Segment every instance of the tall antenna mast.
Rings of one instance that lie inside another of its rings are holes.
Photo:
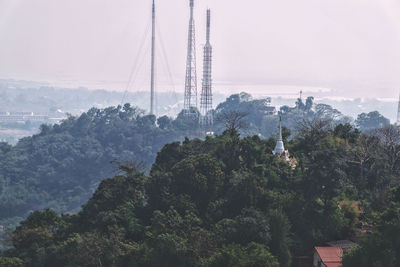
[[[204,47],[203,70],[202,91],[201,95],[200,106],[201,115],[202,115],[200,122],[203,126],[209,126],[213,124],[212,103],[212,47],[210,43],[210,36],[211,16],[211,12],[209,8],[207,11],[207,26],[206,39],[206,43]]]
[[[155,42],[155,0],[153,0],[152,7],[152,38],[151,65],[151,87],[150,106],[150,114],[153,115],[154,115],[155,110],[154,109],[155,89]]]
[[[399,96],[398,110],[397,121],[397,125],[400,126],[400,98]]]
[[[194,4],[194,0],[190,0],[190,16],[188,38],[187,56],[186,71],[185,85],[184,102],[184,108],[185,114],[190,115],[194,114],[193,108],[197,108],[197,82],[196,61],[196,57],[195,34],[195,25],[193,16]]]

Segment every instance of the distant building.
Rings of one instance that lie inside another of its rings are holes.
[[[342,263],[343,251],[341,247],[315,247],[314,251],[313,260],[313,267],[341,267]]]
[[[60,112],[54,113],[52,118],[47,114],[37,114],[33,112],[0,112],[0,122],[6,123],[4,122],[10,122],[23,123],[29,121],[47,123],[45,122],[57,123],[64,119],[65,119],[65,114]]]
[[[36,115],[32,113],[24,114],[19,112],[17,113],[11,113],[7,115],[0,115],[0,122],[17,122],[36,121],[45,122],[49,120],[49,116],[45,115]]]
[[[278,111],[276,107],[272,106],[271,105],[272,100],[271,97],[269,97],[262,99],[258,100],[261,104],[259,107],[262,112],[267,116],[274,116],[278,115]]]
[[[275,108],[277,107],[271,106],[266,106],[264,109],[264,111],[265,115],[274,116],[276,116],[278,113],[277,109]]]

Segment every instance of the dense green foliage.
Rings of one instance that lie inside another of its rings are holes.
[[[97,187],[101,180],[115,175],[115,169],[111,162],[117,160],[118,162],[133,161],[141,163],[145,169],[149,169],[156,157],[158,151],[167,143],[183,140],[185,136],[192,137],[201,136],[205,134],[200,130],[196,121],[187,121],[183,117],[181,112],[175,120],[165,116],[158,118],[145,115],[143,111],[127,104],[123,107],[119,106],[102,109],[93,108],[77,117],[71,116],[60,124],[52,125],[42,125],[39,134],[20,140],[17,145],[11,146],[5,143],[0,143],[0,225],[13,226],[28,215],[30,211],[51,208],[59,212],[76,212],[89,198]],[[263,135],[275,130],[276,123],[263,127]],[[262,112],[249,102],[254,111],[247,117],[256,116],[260,117]],[[224,124],[220,121],[213,130],[217,132],[222,130]],[[230,112],[222,108],[218,108],[219,113]],[[236,107],[230,103],[229,107]]]
[[[148,108],[149,98],[149,93],[142,91],[131,92],[99,90],[91,90],[84,88],[69,89],[49,87],[50,85],[24,81],[0,80],[0,113],[11,112],[24,112],[47,115],[51,118],[65,118],[66,114],[79,115],[93,107],[101,109],[112,106],[116,106],[122,103],[133,103],[138,107],[142,109]],[[31,136],[38,133],[40,124],[54,122],[54,120],[42,119],[39,121],[33,121],[26,117],[24,122],[6,122],[0,121],[0,141],[7,142],[14,145],[22,138],[27,136]],[[169,92],[157,92],[157,114],[167,114],[174,117],[180,110],[181,106],[178,102],[184,96]],[[226,97],[215,93],[214,100],[220,103]]]
[[[355,262],[351,255],[376,255],[379,260],[388,254],[392,255],[392,265],[373,265],[378,266],[398,266],[398,247],[399,237],[390,233],[399,230],[399,189],[395,189],[400,182],[400,129],[395,127],[380,129],[370,136],[364,135],[348,124],[333,125],[329,120],[306,121],[287,145],[295,159],[290,164],[283,159],[272,155],[275,139],[262,139],[257,136],[241,138],[233,128],[215,137],[207,137],[204,141],[197,139],[171,143],[162,148],[148,174],[142,172],[134,165],[122,164],[119,169],[121,173],[115,177],[102,182],[92,197],[77,215],[61,215],[49,210],[33,212],[15,231],[12,236],[14,248],[4,253],[3,261],[13,261],[14,266],[21,261],[28,266],[291,266],[295,256],[307,254],[313,246],[332,240],[346,239],[356,234],[365,225],[375,228],[371,221],[385,209],[375,234],[367,238],[364,245],[349,256],[348,262]],[[364,211],[362,216],[350,205],[351,201],[360,201]],[[375,239],[381,242],[381,246],[369,246]],[[351,263],[347,266],[365,266]],[[375,249],[373,254],[368,248]]]
[[[375,111],[374,112],[366,113],[359,114],[356,121],[355,122],[359,129],[363,131],[368,131],[373,130],[377,128],[381,128],[390,125],[390,120],[381,115],[379,112]]]
[[[143,162],[143,167],[148,168],[152,163],[157,153],[165,143],[183,139],[186,134],[193,136],[197,133],[190,130],[184,121],[178,119],[174,121],[173,127],[157,128],[155,116],[145,116],[142,111],[127,105],[123,107],[109,108],[102,110],[94,108],[78,117],[70,117],[59,125],[42,125],[40,134],[27,138],[22,139],[17,145],[13,147],[4,143],[0,144],[0,224],[12,223],[19,218],[10,221],[10,217],[25,217],[30,211],[50,207],[60,212],[68,212],[76,210],[91,196],[101,180],[114,175],[115,169],[110,162],[114,160]]]
[[[378,224],[375,230],[367,235],[365,239],[360,244],[360,245],[345,255],[343,262],[344,267],[362,266],[363,267],[379,267],[377,266],[393,267],[400,266],[400,186],[392,191],[388,208],[381,214],[379,214],[377,220]]]

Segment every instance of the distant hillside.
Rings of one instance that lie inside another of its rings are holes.
[[[53,118],[60,118],[67,117],[67,114],[78,116],[93,107],[101,109],[113,106],[121,105],[121,103],[134,103],[134,105],[142,109],[148,109],[149,101],[149,93],[141,91],[127,92],[123,92],[100,90],[91,90],[84,88],[69,89],[52,87],[44,83],[39,83],[26,81],[4,80],[0,80],[0,115],[7,112],[16,113],[30,113],[41,114]],[[33,121],[28,118],[23,121],[5,121],[0,119],[0,142],[7,142],[13,145],[17,143],[20,138],[34,135],[38,133],[41,124],[45,124],[54,123],[53,120],[45,119],[38,121]],[[164,116],[176,117],[183,107],[182,98],[182,94],[177,94],[173,92],[158,92],[156,101],[157,109],[157,115]],[[225,98],[225,95],[214,94],[214,103],[222,102]]]
[[[122,103],[135,103],[135,105],[143,109],[148,107],[149,99],[149,94],[143,91],[127,92],[123,92],[100,90],[91,90],[84,88],[69,89],[52,87],[45,84],[30,82],[7,80],[0,80],[0,112],[21,112],[52,113],[58,110],[75,115],[79,115],[92,107],[101,108],[120,105]],[[182,96],[172,93],[165,93],[159,92],[157,105],[159,107],[158,114],[177,115],[182,107],[177,105]]]
[[[127,92],[127,95],[123,92],[100,90],[89,90],[85,88],[68,89],[52,87],[45,83],[41,83],[26,81],[4,80],[0,80],[0,114],[7,112],[24,112],[40,114],[52,119],[37,121],[33,121],[28,118],[24,121],[20,122],[5,122],[0,120],[0,141],[16,144],[20,138],[37,134],[42,123],[54,123],[53,118],[62,118],[70,114],[78,116],[93,107],[101,109],[112,106],[117,106],[123,103],[130,103],[144,110],[148,109],[149,99],[149,93],[142,91]],[[317,103],[322,104],[327,104],[339,110],[345,115],[350,115],[354,117],[363,112],[367,113],[373,110],[378,110],[387,117],[394,118],[397,105],[374,99],[358,99],[352,100],[334,101],[328,98],[318,99]],[[158,92],[156,102],[158,115],[163,116],[176,117],[183,107],[182,94],[173,92]],[[272,99],[272,105],[279,107],[286,105],[290,105],[296,100],[276,97]],[[214,105],[217,106],[225,100],[226,96],[218,93],[214,93],[213,98]],[[270,132],[262,136],[268,136],[272,133]],[[259,98],[261,102],[266,99]]]
[[[116,174],[116,168],[112,161],[142,163],[143,170],[148,170],[153,163],[158,153],[164,145],[176,141],[183,141],[185,137],[193,138],[197,137],[204,138],[206,132],[198,127],[198,116],[191,120],[185,119],[182,113],[175,119],[165,116],[158,118],[146,115],[138,108],[127,105],[102,109],[93,108],[77,117],[70,116],[60,124],[50,125],[42,125],[38,134],[22,139],[14,146],[0,142],[0,225],[10,226],[14,225],[31,211],[50,207],[58,212],[77,212],[81,205],[86,202],[102,180]],[[252,100],[250,95],[244,93],[231,96],[215,109],[215,126],[210,130],[219,135],[226,128],[237,128],[243,136],[257,135],[262,138],[268,138],[277,134],[278,116],[271,114],[269,104],[263,100]],[[340,112],[326,105],[314,105],[310,97],[305,104],[299,99],[294,107],[285,106],[281,108],[284,130],[284,138],[288,138],[291,132],[293,137],[297,135],[298,127],[302,122],[322,119],[331,120],[333,125],[348,121]],[[379,126],[375,121],[376,117],[366,116],[362,118],[370,127]]]

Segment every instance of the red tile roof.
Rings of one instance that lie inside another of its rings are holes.
[[[334,267],[341,266],[341,263],[343,254],[343,250],[339,247],[315,247],[316,250],[324,264],[328,266],[326,267]],[[329,265],[327,265],[330,263],[335,265]],[[334,264],[338,264],[340,265],[336,265]]]

